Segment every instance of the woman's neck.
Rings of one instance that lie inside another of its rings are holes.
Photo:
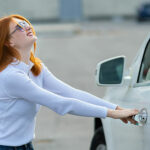
[[[28,65],[29,65],[30,57],[30,53],[22,53],[21,56],[21,61],[22,61]]]

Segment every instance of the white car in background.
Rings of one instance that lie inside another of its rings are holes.
[[[150,150],[150,120],[149,116],[150,112],[150,36],[148,36],[141,47],[133,61],[132,65],[129,69],[125,69],[125,56],[120,56],[113,58],[100,62],[97,66],[95,75],[96,77],[96,81],[97,85],[104,86],[108,86],[107,90],[105,94],[104,99],[125,108],[136,108],[141,112],[135,116],[135,120],[139,121],[139,125],[134,125],[129,123],[125,125],[122,121],[109,118],[103,119],[95,118],[95,132],[91,144],[90,150],[146,150]]]

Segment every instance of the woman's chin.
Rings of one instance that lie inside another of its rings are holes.
[[[37,40],[37,36],[33,36],[33,38],[32,36],[33,40],[37,41],[35,40]]]
[[[33,39],[28,39],[28,40],[25,45],[28,47],[29,46],[34,46],[32,45],[36,42],[37,38],[35,35],[34,37],[31,38]]]
[[[37,39],[37,36],[32,36],[30,40],[30,41],[33,45],[34,41],[35,43]]]

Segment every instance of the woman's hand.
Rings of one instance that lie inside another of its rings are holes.
[[[125,118],[121,118],[120,120],[127,124],[128,122],[128,121],[132,124],[138,125],[137,124],[139,123],[133,119],[132,120],[132,116],[129,117]],[[125,108],[122,108],[118,106],[117,105],[116,110],[123,110]]]
[[[126,124],[129,122],[127,121],[129,121],[134,124],[136,124],[135,121],[136,120],[134,120],[130,117],[128,117],[126,118],[119,119]],[[123,110],[123,108],[122,108],[118,106],[117,105],[116,110]]]
[[[132,124],[137,124],[138,122],[133,119],[132,120],[132,116],[137,115],[139,111],[136,109],[125,109],[118,106],[117,106],[116,110],[114,110],[108,109],[108,112],[107,117],[110,117],[116,119],[121,119],[124,123],[128,123],[129,120]]]

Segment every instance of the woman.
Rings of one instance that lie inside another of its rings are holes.
[[[116,119],[121,119],[125,124],[129,121],[134,124],[138,123],[131,117],[138,114],[138,110],[134,109],[124,109],[114,104],[105,101],[91,94],[74,88],[66,84],[55,77],[48,69],[44,63],[38,58],[34,56],[35,51],[36,47],[36,42],[37,38],[34,30],[30,22],[25,18],[21,16],[17,15],[9,15],[11,16],[4,17],[0,19],[0,82],[1,80],[0,89],[0,150],[5,149],[14,150],[22,150],[25,148],[29,150],[33,150],[32,139],[34,138],[35,118],[38,111],[39,111],[40,105],[46,106],[57,113],[61,115],[69,114],[90,117],[94,117],[103,118],[110,117]],[[34,45],[34,54],[31,49]]]

